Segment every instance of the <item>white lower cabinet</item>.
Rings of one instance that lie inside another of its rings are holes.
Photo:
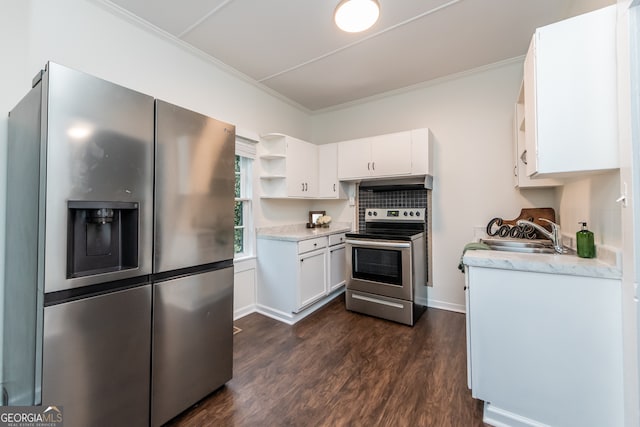
[[[492,425],[520,425],[585,426],[624,425],[622,359],[621,280],[476,267],[467,267],[467,315],[469,378],[473,397],[485,401],[485,421]]]
[[[258,237],[257,242],[258,285],[257,290],[257,303],[259,309],[283,321],[294,322],[298,319],[297,314],[306,310],[329,294],[339,289],[345,283],[344,274],[345,262],[344,233],[336,233],[330,235],[297,241]]]
[[[327,257],[326,250],[323,249],[303,254],[298,256],[299,266],[298,296],[297,303],[297,311],[314,302],[325,295],[327,290],[326,283],[326,273]]]
[[[329,237],[328,262],[327,276],[328,280],[328,292],[331,292],[343,286],[346,282],[346,251],[344,241],[344,234],[337,234]]]

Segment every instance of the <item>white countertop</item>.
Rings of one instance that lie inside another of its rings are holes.
[[[581,258],[573,254],[547,254],[525,253],[491,250],[468,250],[463,257],[463,263],[468,266],[535,272],[614,279],[619,279],[623,276],[620,268],[596,258],[590,259]]]
[[[278,226],[257,228],[257,238],[277,240],[296,241],[300,241],[318,237],[327,236],[331,234],[342,233],[351,231],[351,223],[341,223],[331,223],[328,228],[321,227],[319,228],[306,228],[306,223]]]

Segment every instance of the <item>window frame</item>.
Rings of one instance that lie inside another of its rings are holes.
[[[255,258],[255,233],[253,225],[253,208],[252,187],[253,169],[255,158],[251,156],[251,153],[247,154],[246,145],[243,150],[239,145],[243,145],[243,141],[236,141],[236,151],[235,156],[240,158],[239,163],[240,169],[239,173],[235,171],[235,157],[234,160],[234,176],[240,178],[240,197],[234,197],[234,260],[239,260]],[[235,236],[238,229],[243,229],[243,250],[240,252],[235,252]],[[242,202],[242,225],[235,225],[235,206],[237,202]]]

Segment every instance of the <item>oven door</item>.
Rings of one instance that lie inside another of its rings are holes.
[[[357,239],[348,239],[346,243],[347,257],[347,288],[354,290],[401,299],[413,300],[411,242],[405,241],[400,241]]]

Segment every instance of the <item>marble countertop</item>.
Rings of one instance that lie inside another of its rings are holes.
[[[327,236],[332,234],[348,232],[351,231],[351,223],[331,223],[328,228],[306,228],[306,223],[278,226],[257,228],[257,237],[264,239],[295,241],[300,241],[318,237]]]
[[[491,250],[468,250],[463,257],[463,263],[468,266],[536,272],[613,279],[620,279],[622,275],[621,269],[617,266],[596,258],[592,259],[581,258],[573,254],[545,254],[525,253]]]

